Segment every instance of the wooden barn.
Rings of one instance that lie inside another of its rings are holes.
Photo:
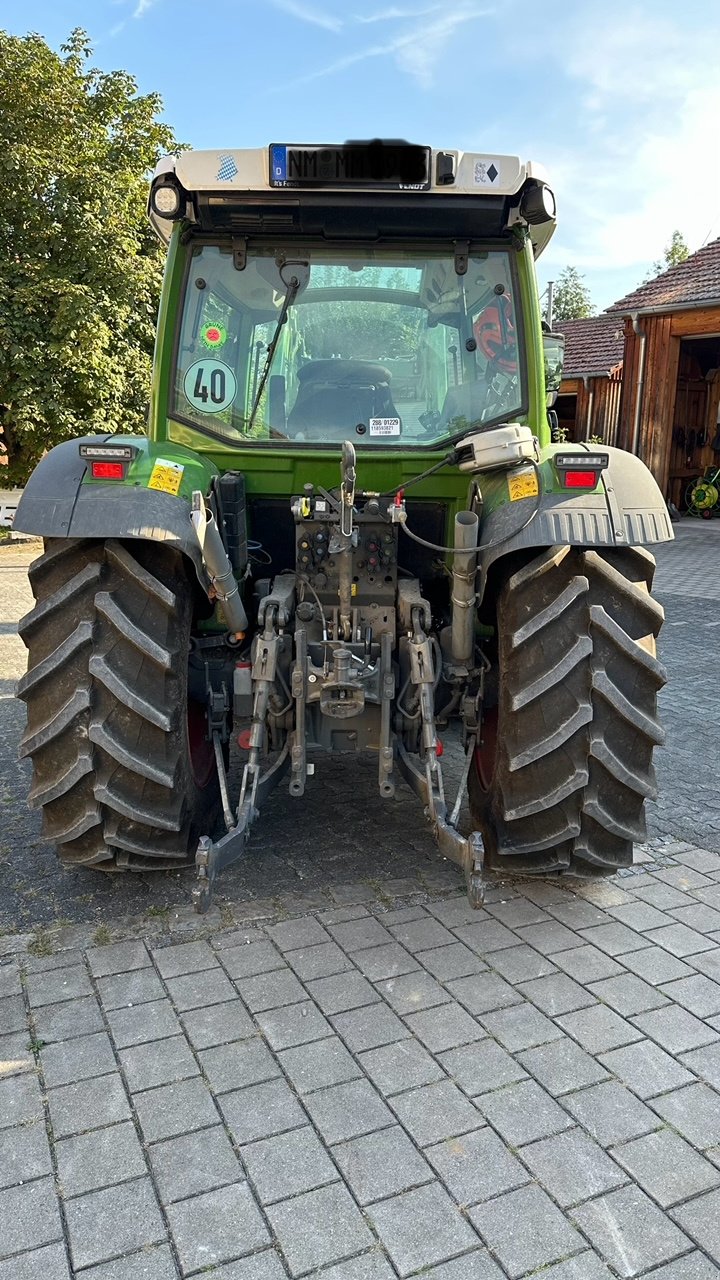
[[[603,314],[595,317],[558,322],[552,328],[565,336],[565,353],[562,382],[555,407],[561,428],[567,433],[566,438],[573,441],[600,439],[607,444],[616,444],[622,384],[622,365],[624,342],[624,327],[621,317]]]

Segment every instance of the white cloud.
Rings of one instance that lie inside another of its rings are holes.
[[[308,24],[316,26],[328,31],[336,33],[342,29],[344,23],[341,19],[303,3],[299,0],[272,0],[273,6],[290,16]]]
[[[417,10],[412,8],[402,9],[393,6],[368,15],[354,15],[354,21],[361,24],[370,24],[380,22],[408,19],[415,20],[419,18],[443,10],[441,5],[436,4],[424,9]]]

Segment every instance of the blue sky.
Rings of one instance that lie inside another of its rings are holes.
[[[176,136],[195,147],[263,146],[272,141],[331,141],[371,136],[400,137],[429,145],[518,155],[544,163],[559,200],[559,229],[538,266],[541,287],[570,262],[583,273],[599,310],[638,284],[678,227],[693,251],[720,234],[720,65],[720,9],[715,0],[640,0],[635,4],[613,0],[446,0],[220,0],[200,4],[179,0],[0,0],[0,25],[16,34],[37,31],[56,48],[75,25],[86,28],[95,44],[94,63],[104,69],[124,68],[134,75],[141,91],[159,91]]]

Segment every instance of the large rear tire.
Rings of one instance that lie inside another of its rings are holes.
[[[188,698],[188,661],[193,613],[193,588],[181,554],[163,545],[140,541],[51,540],[28,572],[37,605],[20,623],[19,631],[29,651],[27,674],[20,681],[18,692],[27,705],[27,726],[19,754],[32,758],[33,780],[28,803],[43,810],[43,834],[56,845],[64,864],[140,870],[174,868],[193,858],[198,836],[212,827],[218,805],[218,781],[212,748],[206,740],[205,709]]]
[[[657,715],[657,693],[667,679],[654,645],[665,613],[650,595],[655,561],[645,549],[604,550],[554,546],[511,575],[497,596],[498,674],[497,706],[486,711],[480,744],[471,767],[469,782],[471,816],[486,836],[488,865],[510,871],[586,875],[609,874],[632,862],[634,841],[646,835],[644,801],[656,794],[652,752],[665,739]]]

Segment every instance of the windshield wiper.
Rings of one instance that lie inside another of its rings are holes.
[[[247,432],[251,431],[271,368],[275,353],[288,312],[296,297],[303,283],[302,273],[293,274],[287,283],[283,272],[290,267],[304,268],[309,273],[309,262],[293,262],[284,264],[280,269],[280,277],[287,286],[286,292],[273,336],[267,350],[266,358],[248,423]],[[306,274],[305,283],[308,283]]]

